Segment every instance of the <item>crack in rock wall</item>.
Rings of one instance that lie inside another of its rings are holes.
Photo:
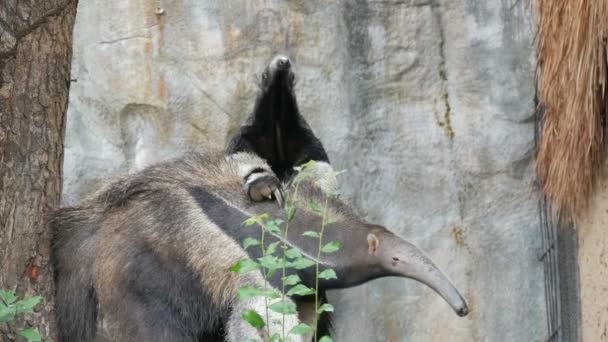
[[[166,14],[158,19],[154,14],[154,1],[80,1],[74,37],[73,77],[68,114],[65,160],[64,204],[75,204],[109,177],[134,171],[190,150],[223,149],[231,133],[235,131],[252,108],[261,69],[276,52],[291,55],[298,75],[297,94],[302,112],[325,145],[335,168],[349,171],[341,179],[341,193],[370,220],[386,226],[425,249],[461,289],[471,304],[471,314],[461,320],[438,295],[415,281],[385,278],[330,295],[336,307],[336,341],[540,341],[547,338],[542,264],[537,259],[541,244],[537,211],[537,195],[533,189],[533,77],[534,71],[533,18],[520,2],[459,0],[345,1],[300,0],[280,1],[243,0],[223,1],[196,0],[162,1]]]

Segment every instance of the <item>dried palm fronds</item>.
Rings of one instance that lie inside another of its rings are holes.
[[[606,42],[608,38],[608,0],[536,0],[536,12],[538,19],[538,94],[541,104],[544,108],[544,119],[542,135],[537,156],[537,170],[543,191],[552,204],[556,214],[566,214],[576,219],[586,208],[597,176],[600,169],[605,146],[603,142],[607,105],[608,58]]]

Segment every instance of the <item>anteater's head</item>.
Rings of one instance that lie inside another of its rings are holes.
[[[292,64],[289,58],[283,55],[279,55],[274,57],[270,63],[265,69],[262,74],[261,86],[264,91],[268,91],[274,88],[292,91],[295,83],[295,75],[292,68]]]
[[[329,253],[320,253],[321,268],[332,268],[336,273],[338,279],[328,280],[321,280],[321,286],[328,289],[354,286],[376,278],[392,276],[414,279],[428,286],[440,295],[460,317],[467,315],[469,310],[465,300],[449,279],[424,252],[411,243],[393,233],[387,228],[367,222],[358,215],[347,205],[338,198],[329,197],[318,187],[305,181],[300,184],[295,202],[298,209],[290,225],[289,240],[309,255],[316,256],[318,251],[318,240],[308,237],[306,231],[319,231],[323,225],[322,245],[338,240],[342,247],[335,252],[328,248]],[[301,277],[306,284],[314,279],[314,269],[308,269],[301,273]],[[296,191],[291,189],[292,195]]]
[[[370,263],[380,269],[381,275],[395,276],[408,278],[416,280],[430,287],[442,297],[451,306],[458,316],[462,317],[467,315],[469,311],[467,304],[463,297],[449,279],[434,263],[426,254],[414,245],[399,237],[383,227],[371,225],[367,228],[369,231],[366,238]]]

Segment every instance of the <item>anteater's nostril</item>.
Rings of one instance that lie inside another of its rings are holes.
[[[465,306],[461,308],[457,311],[457,315],[461,317],[462,317],[466,316],[469,312],[468,308],[469,307]]]
[[[291,64],[289,59],[286,57],[282,57],[278,59],[277,63],[278,67],[285,69],[289,68]]]

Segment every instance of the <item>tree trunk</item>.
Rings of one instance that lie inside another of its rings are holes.
[[[35,309],[36,313],[20,317],[11,325],[0,325],[0,340],[7,341],[15,339],[15,329],[26,326],[37,328],[45,341],[55,341],[53,305],[53,277],[50,260],[50,233],[45,220],[47,212],[58,204],[60,199],[65,122],[70,76],[72,32],[76,11],[77,0],[0,0],[0,289],[16,289],[18,295],[39,295],[44,297],[44,302]]]

